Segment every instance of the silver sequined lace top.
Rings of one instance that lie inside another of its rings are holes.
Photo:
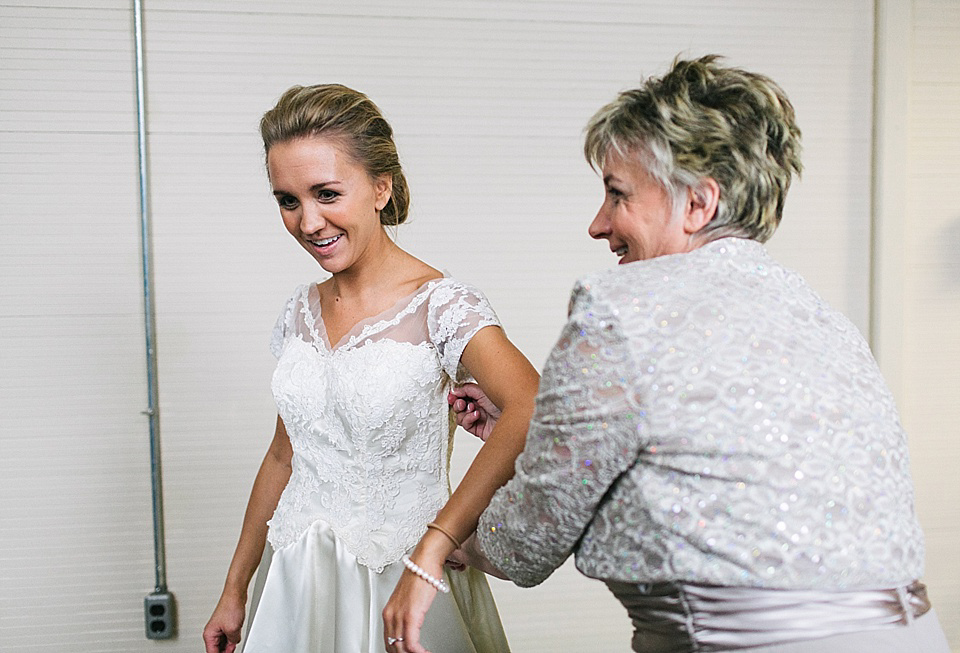
[[[905,436],[891,395],[861,334],[850,321],[827,305],[800,276],[774,262],[758,242],[727,237],[688,253],[629,264],[585,277],[574,287],[569,320],[546,364],[524,452],[517,461],[515,478],[499,491],[480,520],[479,541],[488,558],[521,586],[539,584],[574,551],[579,569],[590,577],[644,583],[677,581],[713,585],[803,589],[891,587],[905,584],[922,574],[923,540],[915,515]]]

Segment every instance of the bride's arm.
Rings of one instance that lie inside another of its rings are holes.
[[[510,342],[499,327],[487,327],[477,333],[464,350],[461,361],[486,395],[501,410],[501,415],[453,495],[438,515],[435,522],[449,531],[461,542],[474,532],[480,516],[495,492],[513,476],[515,460],[524,447],[526,433],[532,414],[540,376],[522,353]],[[442,539],[446,539],[442,534],[430,531]]]
[[[480,330],[469,340],[460,360],[486,395],[502,412],[495,426],[454,493],[434,521],[462,543],[475,531],[480,516],[495,492],[513,476],[515,460],[524,447],[527,428],[532,414],[539,376],[527,359],[507,338],[499,327],[491,326]],[[419,643],[419,630],[437,590],[409,571],[405,571],[383,613],[386,637],[403,637],[403,648],[387,648],[415,653],[426,653]],[[451,539],[440,530],[429,529],[411,555],[411,559],[435,578],[441,578],[445,558],[456,549]]]
[[[278,416],[275,434],[255,480],[244,518],[240,538],[228,572],[222,595],[203,633],[206,653],[231,653],[239,642],[241,629],[244,619],[248,585],[260,561],[264,549],[267,530],[266,523],[274,513],[281,494],[291,474],[292,448],[282,420]]]

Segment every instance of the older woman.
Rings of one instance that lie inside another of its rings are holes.
[[[915,513],[905,436],[892,397],[860,332],[795,274],[770,258],[763,245],[778,226],[792,175],[800,173],[800,135],[788,97],[770,79],[705,59],[677,61],[667,75],[624,93],[592,117],[584,150],[593,167],[601,169],[606,197],[589,230],[593,238],[606,239],[622,265],[581,279],[574,288],[569,320],[544,369],[536,409],[513,479],[497,493],[480,520],[477,538],[465,548],[466,559],[528,587],[542,582],[574,552],[581,572],[604,581],[629,612],[634,625],[633,650],[651,653],[691,651],[811,652],[949,651],[922,584],[923,538]],[[454,403],[460,423],[481,435],[497,416],[474,389],[467,388]]]

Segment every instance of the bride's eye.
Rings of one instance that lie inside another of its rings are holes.
[[[318,191],[317,196],[318,200],[322,202],[331,202],[337,199],[340,195],[340,193],[329,189],[325,189]]]
[[[298,205],[297,199],[290,195],[283,195],[277,197],[277,202],[279,206],[282,210],[291,210],[295,209]]]

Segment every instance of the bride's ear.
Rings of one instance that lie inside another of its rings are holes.
[[[683,228],[687,234],[692,235],[704,228],[713,218],[716,214],[719,200],[720,188],[716,180],[711,177],[705,177],[700,180],[698,186],[688,188],[684,216]]]
[[[375,207],[377,211],[382,211],[392,196],[392,175],[383,174],[379,176],[374,180],[375,196]]]

